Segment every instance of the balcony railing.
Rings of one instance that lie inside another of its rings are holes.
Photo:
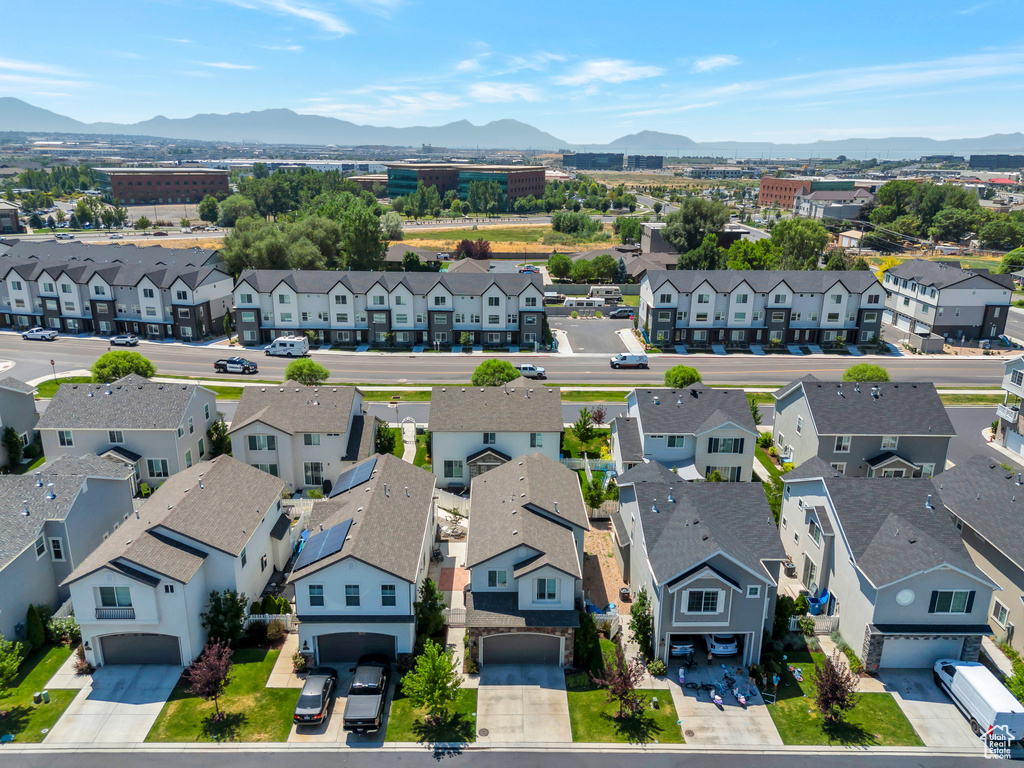
[[[999,404],[997,407],[997,416],[1002,419],[1016,425],[1019,415],[1019,408],[1010,406],[1005,404]]]
[[[95,608],[95,618],[98,620],[135,620],[135,611],[133,607],[107,607],[105,608]]]

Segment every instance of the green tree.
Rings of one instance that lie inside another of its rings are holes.
[[[1012,273],[1024,269],[1024,248],[1018,248],[1007,253],[1002,260],[998,272],[1002,274]]]
[[[208,431],[208,435],[210,450],[210,458],[214,458],[221,455],[231,455],[231,440],[229,435],[227,426],[223,419],[219,418],[212,423]]]
[[[678,261],[678,268],[685,270],[720,270],[725,262],[726,251],[718,246],[717,235],[713,234],[707,234],[700,245],[696,248],[680,255]]]
[[[548,260],[547,267],[549,274],[553,277],[563,279],[569,277],[573,264],[572,260],[565,254],[555,253],[550,256]]]
[[[969,232],[974,231],[978,224],[978,214],[974,211],[957,208],[944,208],[936,213],[928,230],[929,237],[935,241],[959,241]]]
[[[733,243],[727,252],[726,259],[727,268],[733,270],[771,270],[776,268],[776,252],[769,239],[763,239],[758,241],[739,240]]]
[[[663,203],[660,201],[655,201],[652,207],[657,217],[660,218],[660,214],[663,209]]]
[[[594,278],[594,267],[592,263],[585,259],[577,259],[572,265],[570,275],[572,282],[577,283],[588,283]]]
[[[421,586],[418,600],[414,602],[414,609],[417,632],[426,637],[431,638],[441,633],[445,625],[445,619],[444,612],[447,607],[443,593],[431,579],[426,578]]]
[[[761,412],[755,395],[747,394],[748,403],[753,421],[756,426],[760,425],[763,417]]]
[[[30,603],[26,616],[26,646],[33,650],[42,648],[45,643],[45,632],[43,624],[38,608],[34,605]]]
[[[1008,216],[1001,216],[981,226],[978,235],[983,246],[990,249],[1010,251],[1024,245],[1024,222],[1016,221]]]
[[[415,706],[426,709],[432,722],[444,722],[450,715],[450,707],[458,699],[462,678],[456,670],[452,652],[447,650],[440,644],[427,640],[422,653],[416,659],[414,668],[402,678],[401,685],[403,693]]]
[[[147,230],[152,226],[152,222],[144,215],[135,220],[135,229],[143,231]],[[72,213],[72,220],[69,225],[72,229],[77,227],[77,220]]]
[[[382,455],[393,454],[396,444],[395,434],[387,424],[382,422],[378,424],[375,435],[375,452]]]
[[[616,263],[615,269],[613,275],[613,282],[620,285],[628,283],[628,273],[624,261],[621,257]]]
[[[91,370],[93,381],[100,383],[110,383],[128,375],[133,374],[146,378],[150,378],[156,374],[156,367],[152,362],[138,352],[124,350],[108,351],[102,355],[93,363]]]
[[[832,271],[846,271],[846,263],[841,253],[835,251],[829,259],[826,266],[826,269]]]
[[[771,241],[778,249],[780,255],[779,266],[783,269],[817,269],[820,257],[830,240],[830,233],[818,222],[802,218],[791,218],[776,223],[771,229]]]
[[[285,382],[291,380],[309,386],[320,384],[326,381],[330,375],[329,369],[309,358],[298,358],[287,366],[284,377]]]
[[[414,252],[409,251],[404,254],[402,260],[402,269],[406,272],[414,272],[422,270],[419,255]]]
[[[707,233],[716,234],[722,231],[730,216],[729,208],[722,203],[696,197],[687,197],[680,202],[678,210],[665,216],[666,225],[662,230],[662,237],[681,254],[697,249],[703,242]]]
[[[616,259],[609,254],[605,253],[597,256],[592,260],[593,275],[595,279],[603,281],[611,281],[614,275],[617,264]]]
[[[342,222],[343,235],[342,242],[342,250],[345,255],[345,267],[353,271],[383,271],[388,242],[383,236],[378,218],[372,211],[360,204],[350,209]]]
[[[630,241],[639,242],[642,234],[642,223],[639,218],[623,216],[616,217],[614,225],[617,229],[621,243],[625,244]]]
[[[571,428],[573,435],[582,443],[588,443],[594,438],[594,422],[592,413],[587,406],[583,406],[578,413],[578,417]]]
[[[215,590],[210,592],[206,609],[201,615],[202,626],[208,631],[211,641],[221,640],[229,645],[235,645],[244,635],[244,627],[247,604],[245,596],[232,590],[219,591]]]
[[[890,375],[886,369],[878,365],[867,363],[860,363],[850,367],[843,374],[841,379],[845,382],[887,382],[891,381]]]
[[[23,447],[20,435],[14,428],[8,426],[3,428],[2,437],[2,444],[7,453],[9,468],[15,468],[19,466],[23,457]]]
[[[680,389],[702,381],[701,375],[695,368],[683,365],[676,365],[665,371],[664,378],[664,382],[665,386],[673,388]]]
[[[21,643],[10,641],[0,636],[0,699],[4,696],[11,683],[17,675],[24,657],[24,650]]]
[[[255,203],[250,199],[240,194],[233,194],[219,203],[219,212],[217,222],[221,227],[233,227],[239,219],[258,215]]]
[[[43,220],[39,214],[34,211],[29,218],[28,223],[31,228],[35,230],[37,229],[41,229],[45,226]]]
[[[654,628],[650,600],[645,586],[635,595],[630,610],[630,618],[629,627],[633,641],[638,645],[645,660],[650,661],[654,656]]]
[[[403,221],[400,215],[394,211],[388,211],[380,218],[381,229],[385,238],[390,241],[398,241],[402,240],[404,235],[403,226]]]
[[[506,361],[497,359],[490,359],[483,362],[475,369],[471,379],[472,385],[477,387],[494,386],[500,386],[519,377],[520,373],[512,364]]]
[[[198,212],[201,220],[209,223],[213,223],[218,221],[220,214],[218,202],[212,195],[206,195],[200,202],[198,206]]]

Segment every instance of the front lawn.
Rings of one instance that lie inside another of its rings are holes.
[[[55,379],[50,379],[40,383],[36,387],[35,399],[52,399],[61,384],[83,384],[92,382],[92,377],[73,376],[75,377],[62,377]]]
[[[787,651],[788,659],[782,662],[780,655],[776,657],[783,669],[776,703],[768,706],[768,710],[785,745],[903,746],[924,746],[922,742],[892,696],[887,693],[861,693],[854,709],[846,713],[845,722],[836,726],[826,726],[813,702],[814,689],[811,679],[815,661],[821,663],[825,657],[821,652]],[[801,668],[804,680],[799,683],[787,668],[788,664]]]
[[[607,693],[602,689],[589,687],[585,689],[570,688],[567,693],[573,741],[641,744],[652,743],[685,743],[669,690],[641,690],[646,706],[640,715],[618,719],[618,704],[607,702]],[[652,709],[651,700],[656,695],[658,699],[658,709]]]
[[[476,723],[477,689],[461,689],[452,714],[444,723],[429,726],[425,721],[427,711],[415,707],[412,703],[402,692],[400,683],[396,689],[391,705],[385,741],[396,742],[424,742],[428,743],[447,742],[472,742],[476,740]]]
[[[77,694],[79,690],[49,689],[50,704],[33,704],[33,694],[47,689],[47,683],[73,652],[69,646],[46,646],[29,655],[22,663],[18,673],[4,696],[0,697],[0,710],[6,713],[0,720],[0,735],[13,735],[16,743],[42,742],[46,735],[45,731],[51,729]]]
[[[401,459],[404,454],[403,432],[401,428],[388,427],[392,433],[394,438],[392,454]]]
[[[758,446],[755,449],[755,456],[762,465],[769,473],[772,480],[780,480],[783,473],[775,462],[768,455],[762,447]]]
[[[184,679],[176,685],[145,741],[152,742],[285,742],[290,732],[294,710],[300,689],[267,689],[266,683],[280,650],[240,649],[234,652],[231,680],[219,702],[219,708],[227,716],[219,722],[211,722],[210,717],[214,712],[214,705],[187,692],[188,684]]]
[[[429,436],[425,434],[416,436],[416,452],[414,460],[414,465],[418,467],[429,467],[431,464],[431,458],[429,454]]]
[[[586,456],[592,459],[610,459],[610,429],[596,429],[593,438],[585,443],[581,442],[570,429],[564,433],[563,446],[563,452],[572,458],[582,458]]]

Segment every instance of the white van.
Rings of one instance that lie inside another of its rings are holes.
[[[588,308],[593,309],[605,306],[605,300],[602,298],[567,297],[563,303],[563,307],[577,309],[584,309]]]
[[[293,357],[302,357],[308,354],[310,348],[308,338],[304,336],[282,336],[275,339],[265,348],[265,355]]]
[[[933,669],[936,682],[945,690],[968,719],[975,735],[989,737],[999,741],[1016,741],[1024,738],[1024,707],[986,667],[978,662],[968,662],[950,659],[942,659],[934,663]]]
[[[610,367],[614,369],[627,368],[636,368],[645,369],[649,367],[648,359],[646,355],[641,354],[621,353],[609,359]]]
[[[589,290],[588,297],[593,298],[598,298],[614,300],[616,301],[621,300],[622,296],[621,290],[619,286],[592,286]]]

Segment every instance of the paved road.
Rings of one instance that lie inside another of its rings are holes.
[[[1008,462],[1013,464],[1012,460],[983,440],[981,432],[995,419],[995,406],[978,406],[974,407],[948,407],[947,412],[958,435],[951,442],[947,458],[955,464],[959,464],[981,452],[1000,463]],[[1017,463],[1024,465],[1024,457],[1018,457]],[[1019,468],[1024,472],[1024,466]]]
[[[653,210],[653,206],[655,202],[661,202],[662,206],[661,215],[664,216],[674,211],[678,210],[677,206],[660,199],[644,194],[636,193],[637,200],[644,205]]]
[[[606,355],[520,355],[506,357],[513,362],[535,362],[547,369],[550,383],[584,383],[631,386],[661,382],[665,369],[681,363],[697,367],[707,384],[781,385],[810,372],[823,379],[836,379],[858,359],[842,356],[699,356],[651,355],[650,370],[610,370]],[[334,381],[392,385],[466,382],[484,355],[409,355],[400,353],[373,355],[340,355],[314,352],[311,356],[330,370]],[[51,373],[49,360],[54,359],[57,372],[86,368],[109,347],[104,340],[85,338],[61,338],[54,342],[26,341],[13,332],[1,332],[0,337],[0,358],[16,362],[9,375],[25,381]],[[1002,379],[1003,363],[995,357],[937,358],[911,356],[885,359],[882,363],[896,381],[923,380],[942,386],[998,387]],[[188,347],[176,344],[144,343],[137,348],[165,374],[225,378],[212,372],[212,362],[230,351],[224,347]],[[288,359],[264,356],[258,348],[243,353],[259,361],[261,378],[270,380],[283,378]]]

